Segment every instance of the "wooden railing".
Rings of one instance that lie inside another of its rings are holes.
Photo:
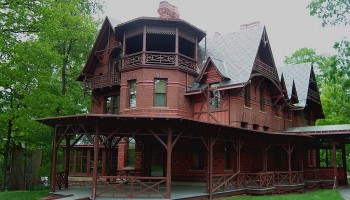
[[[315,169],[311,170],[304,170],[304,180],[312,181],[327,180],[334,180],[334,170],[332,169]]]
[[[86,90],[92,90],[98,88],[109,87],[120,84],[119,74],[106,74],[102,75],[99,75],[92,78],[88,78],[86,81],[85,86]]]
[[[212,190],[213,193],[216,192],[231,190],[239,189],[243,188],[242,184],[239,180],[238,178],[239,173],[229,173],[225,174],[217,174],[213,175],[213,179]]]
[[[301,171],[291,171],[291,173],[290,173],[287,171],[274,171],[274,185],[298,184],[304,183],[303,182],[303,172]]]
[[[239,174],[239,180],[242,184],[244,188],[252,189],[256,189],[267,188],[273,187],[274,181],[274,173],[272,172],[263,172],[261,173],[243,173]]]
[[[68,184],[67,186],[68,182],[67,184],[66,179],[68,175],[66,172],[57,172],[56,175],[56,183],[59,190],[63,189],[64,188],[68,188]]]
[[[253,69],[264,75],[269,78],[273,80],[277,80],[278,82],[278,77],[277,70],[271,66],[268,65],[258,59],[255,59],[255,61]]]
[[[196,60],[187,56],[181,54],[177,54],[173,52],[160,52],[149,51],[145,52],[140,52],[128,55],[123,58],[123,68],[128,68],[142,65],[143,61],[145,65],[150,65],[171,66],[175,66],[177,62],[180,68],[188,68],[194,70],[196,65]]]
[[[150,177],[128,176],[99,176],[97,181],[107,187],[101,191],[97,191],[97,197],[102,198],[161,198],[166,198],[166,189],[165,185],[166,179],[165,177]]]

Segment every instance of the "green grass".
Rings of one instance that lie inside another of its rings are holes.
[[[228,198],[225,198],[225,200],[300,200],[298,199],[305,200],[343,200],[343,199],[337,190],[328,189],[326,190],[320,190],[309,192],[298,194],[292,194],[276,195],[256,196],[250,196],[246,195],[242,196],[236,196]]]
[[[10,191],[0,192],[0,199],[3,200],[36,200],[40,199],[40,198],[48,195],[49,194],[49,190],[35,190],[33,191]]]

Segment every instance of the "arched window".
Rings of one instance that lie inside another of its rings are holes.
[[[109,71],[111,74],[118,73],[121,67],[121,59],[120,59],[122,55],[122,50],[119,48],[115,48],[115,50],[114,48],[110,54],[109,61]]]

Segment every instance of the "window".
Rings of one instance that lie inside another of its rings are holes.
[[[218,83],[213,83],[211,84],[210,85],[209,91],[210,99],[210,109],[219,109],[221,106],[221,95],[220,91],[216,90],[216,87],[220,84]]]
[[[265,92],[264,88],[259,88],[260,98],[260,110],[264,112],[265,110],[265,98],[264,100],[265,96]]]
[[[129,138],[128,148],[127,153],[128,153],[127,158],[127,166],[134,166],[135,164],[135,139],[133,138]]]
[[[109,96],[105,98],[105,114],[118,114],[119,112],[119,95],[115,96]]]
[[[131,108],[135,108],[136,106],[136,80],[132,80],[130,81],[129,82],[129,107]]]
[[[248,84],[245,88],[244,93],[244,105],[247,107],[251,107],[250,100],[250,87]]]
[[[225,141],[224,148],[224,155],[225,169],[227,170],[231,169],[231,157],[232,153],[231,155],[232,150],[230,141]]]
[[[166,101],[167,97],[166,93],[167,89],[167,80],[165,79],[155,79],[154,82],[154,106],[157,107],[165,107],[166,105]]]
[[[191,140],[192,154],[192,169],[197,170],[202,170],[204,168],[203,163],[204,163],[203,154],[203,149],[202,145],[203,145],[201,140],[199,139],[193,139]]]

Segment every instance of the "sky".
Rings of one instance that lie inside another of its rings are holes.
[[[215,32],[222,34],[226,34],[238,31],[241,24],[245,24],[257,21],[266,26],[267,32],[275,62],[278,67],[283,65],[284,58],[291,55],[297,50],[304,47],[315,49],[318,54],[335,54],[336,52],[333,48],[334,43],[350,36],[350,26],[346,27],[341,25],[333,27],[321,27],[321,20],[316,17],[310,16],[307,6],[310,1],[302,0],[213,0],[209,1],[201,0],[168,0],[169,3],[178,7],[180,18],[194,25],[207,33],[207,38],[209,39],[214,36]],[[122,22],[128,21],[138,17],[158,17],[157,11],[159,4],[162,0],[128,0],[124,1],[116,0],[105,0],[106,9],[104,14],[112,17]]]

